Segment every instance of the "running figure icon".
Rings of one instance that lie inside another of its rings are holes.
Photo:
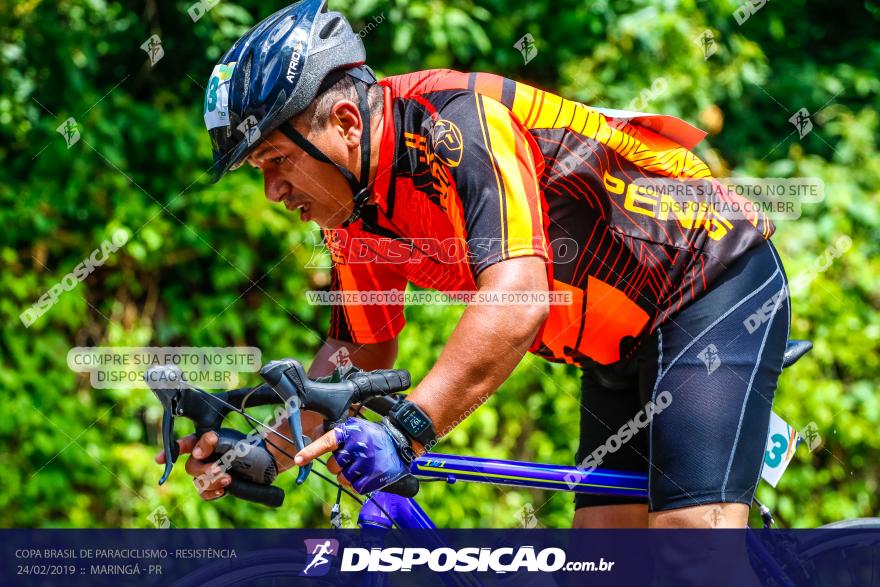
[[[330,562],[330,559],[324,555],[335,555],[335,551],[331,544],[333,541],[329,540],[315,544],[311,552],[312,558],[308,565],[304,569],[302,573],[304,575],[308,575],[310,570],[319,566],[324,565]]]

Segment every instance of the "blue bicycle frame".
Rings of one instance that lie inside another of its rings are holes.
[[[410,473],[421,479],[444,480],[450,484],[462,481],[604,495],[623,495],[635,497],[647,497],[648,480],[645,474],[621,472],[598,468],[591,471],[580,470],[576,467],[490,459],[434,453],[429,453],[411,462]],[[358,521],[360,528],[388,530],[396,526],[402,529],[436,529],[436,525],[414,499],[384,492],[376,492],[363,504]],[[771,554],[750,532],[746,538],[752,553],[763,562],[769,574],[780,585],[795,585]],[[452,585],[465,584],[456,579],[443,582]]]
[[[648,478],[646,474],[620,472],[597,468],[591,471],[585,471],[575,467],[429,453],[411,462],[410,473],[421,479],[441,479],[451,484],[460,480],[465,481],[580,493],[640,497],[647,497]],[[363,506],[359,519],[360,525],[391,528],[394,524],[401,528],[432,528],[436,527],[427,515],[414,500],[382,492],[376,492]],[[801,340],[788,340],[782,367],[786,369],[812,348],[812,342]]]
[[[540,489],[609,495],[621,495],[646,498],[648,481],[646,474],[628,473],[597,468],[589,472],[576,467],[490,459],[433,453],[429,453],[413,461],[410,470],[413,475],[421,479],[441,479],[450,484],[460,481],[516,486]],[[359,525],[390,528],[395,524],[400,528],[437,528],[428,516],[414,500],[383,492],[377,492],[364,504],[359,517]]]

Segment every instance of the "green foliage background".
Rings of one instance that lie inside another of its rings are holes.
[[[324,334],[329,313],[306,304],[304,290],[327,285],[327,270],[301,268],[313,255],[317,232],[264,200],[258,176],[242,170],[214,188],[205,184],[211,153],[202,125],[202,87],[219,55],[245,30],[284,2],[222,1],[194,24],[183,1],[26,0],[0,3],[0,207],[2,282],[0,298],[0,388],[3,416],[0,420],[0,526],[149,527],[148,514],[162,505],[176,527],[295,527],[326,524],[333,490],[316,479],[289,493],[286,507],[275,512],[228,499],[204,505],[181,468],[163,488],[156,486],[159,406],[148,391],[96,390],[66,366],[66,352],[76,345],[255,345],[267,358],[295,357],[308,362]],[[500,0],[335,0],[332,6],[349,14],[357,30],[384,16],[364,34],[370,62],[382,76],[438,66],[498,72],[601,107],[636,107],[680,116],[713,132],[698,150],[719,175],[822,178],[827,194],[823,203],[805,207],[801,220],[779,222],[775,240],[791,277],[808,268],[838,236],[849,235],[854,246],[795,299],[792,337],[813,339],[815,350],[782,378],[775,410],[799,428],[815,421],[825,447],[812,454],[802,447],[777,490],[763,485],[758,494],[790,526],[812,526],[846,517],[877,515],[880,443],[878,248],[880,160],[877,147],[880,46],[876,41],[880,12],[876,3],[793,0],[767,3],[740,27],[733,15],[740,3],[730,0],[512,1]],[[495,396],[449,436],[442,451],[570,464],[577,440],[577,372],[529,357]],[[571,495],[470,485],[427,484],[420,500],[440,526],[518,526],[523,505],[530,504],[543,527],[567,526],[572,512]],[[399,362],[419,379],[431,367],[462,308],[417,307],[408,309]],[[27,330],[18,315],[117,229],[127,230],[131,242]],[[139,46],[153,33],[160,35],[166,56],[152,69]],[[71,115],[80,123],[81,141],[68,149],[54,128]],[[814,114],[814,131],[801,140],[788,120],[802,106]],[[528,65],[513,46],[526,33],[533,35],[539,53]],[[706,60],[696,40],[708,28],[715,37],[717,52]],[[653,97],[643,93],[662,77],[666,90]],[[294,478],[286,473],[279,482],[289,488]]]

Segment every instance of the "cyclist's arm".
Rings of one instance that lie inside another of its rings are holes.
[[[438,435],[444,435],[461,422],[464,417],[485,401],[507,378],[525,354],[547,316],[549,309],[547,304],[501,305],[470,305],[463,314],[435,365],[413,392],[409,394],[409,399],[425,411],[431,419]],[[530,291],[547,291],[547,275],[545,262],[542,258],[534,256],[513,258],[490,266],[479,275],[477,283],[480,293],[504,293]]]
[[[308,373],[312,378],[330,375],[336,366],[344,366],[349,362],[364,370],[387,369],[392,368],[397,354],[397,336],[405,323],[402,305],[336,305],[332,306],[330,334],[316,355]],[[406,279],[397,273],[392,265],[357,263],[342,263],[333,265],[331,280],[334,290],[343,292],[403,290],[406,286]],[[270,445],[269,450],[278,463],[279,470],[285,470],[294,465],[289,455],[296,454],[296,448],[276,438],[283,451]],[[322,435],[323,418],[315,412],[303,411],[302,420],[304,433],[314,439]],[[277,427],[278,432],[289,437],[289,426],[285,422]]]
[[[548,291],[549,246],[543,228],[543,212],[538,176],[536,145],[522,126],[500,102],[476,95],[463,94],[444,105],[436,118],[444,123],[431,131],[432,150],[443,161],[454,186],[453,197],[457,197],[464,223],[462,235],[468,243],[468,253],[479,294]],[[547,303],[482,305],[472,303],[465,311],[435,365],[408,398],[422,408],[432,420],[436,433],[446,434],[498,388],[509,375],[533,342],[549,311]],[[328,433],[301,453],[301,466],[320,455],[337,449],[336,436]],[[337,464],[330,471],[340,472]]]
[[[397,336],[382,342],[368,344],[362,344],[343,341],[333,338],[328,338],[316,355],[308,373],[311,378],[329,375],[341,360],[349,360],[359,368],[364,370],[387,369],[393,368],[398,346]]]
[[[547,292],[549,249],[543,229],[543,215],[537,165],[542,161],[533,140],[525,129],[499,101],[475,94],[454,100],[442,107],[442,116],[460,129],[462,137],[461,161],[447,168],[461,200],[471,261],[479,295],[490,293]],[[446,434],[468,414],[488,399],[510,374],[532,343],[550,310],[545,296],[544,303],[487,305],[470,305],[463,314],[438,361],[409,397],[432,418],[435,431],[440,435]],[[444,147],[442,143],[433,146],[435,150]]]
[[[397,337],[405,322],[402,305],[390,304],[348,305],[339,302],[332,307],[329,335],[316,355],[307,375],[312,378],[330,375],[336,366],[344,366],[349,362],[364,370],[389,369],[393,367],[398,348]],[[325,231],[325,241],[336,259],[331,270],[332,292],[369,292],[406,289],[406,279],[390,264],[361,262],[346,248],[345,243],[350,242],[352,235],[341,230]],[[302,415],[303,431],[314,439],[321,435],[322,417],[316,413],[304,411]],[[292,466],[292,460],[280,451],[270,446],[270,451],[277,460],[281,471]],[[284,424],[278,428],[280,433],[287,435],[288,427]],[[293,446],[286,446],[285,451],[291,454],[297,452]]]
[[[547,316],[549,309],[548,304],[498,305],[484,305],[470,304],[463,314],[435,365],[424,379],[408,397],[428,414],[438,435],[445,435],[493,393],[509,375],[524,355]],[[482,293],[510,293],[528,291],[547,291],[547,277],[545,259],[539,256],[515,258],[496,263],[482,271],[477,281],[478,290]],[[338,444],[334,433],[327,433],[299,453],[302,466],[322,455],[338,449]],[[334,473],[340,474],[341,467],[331,458],[328,468]],[[424,452],[422,447],[413,441],[413,447],[418,454]]]
[[[308,373],[310,379],[329,375],[339,363],[339,356],[345,356],[359,368],[365,370],[388,369],[393,368],[398,348],[397,336],[389,340],[371,344],[360,344],[328,338],[316,355]],[[314,439],[322,435],[323,417],[315,412],[304,410],[302,414],[303,431]],[[292,458],[269,444],[268,450],[275,458],[281,471],[286,470],[293,466]],[[296,448],[276,438],[275,440],[290,456],[297,452]],[[288,436],[290,428],[286,422],[276,427],[279,433]]]

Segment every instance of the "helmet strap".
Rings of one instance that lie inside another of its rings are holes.
[[[360,190],[353,192],[354,208],[352,214],[342,226],[346,226],[359,218],[370,194],[369,187],[371,144],[371,123],[367,89],[369,85],[355,77],[354,85],[359,99],[359,109],[363,127],[360,144],[361,155],[360,184]]]
[[[353,214],[341,225],[345,227],[359,219],[370,194],[369,185],[371,138],[370,115],[367,89],[369,85],[358,77],[352,76],[358,97],[358,109],[362,120],[363,126],[360,143],[361,167],[359,181],[351,171],[331,159],[290,124],[283,124],[278,129],[308,155],[320,161],[334,166],[343,176],[352,190],[354,205]]]

